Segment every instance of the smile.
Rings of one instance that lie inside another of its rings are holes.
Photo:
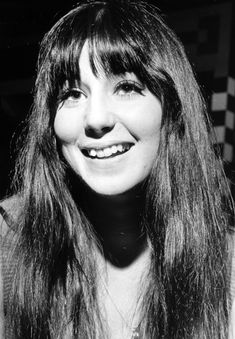
[[[92,158],[104,159],[113,157],[124,153],[128,151],[133,145],[134,144],[126,143],[125,144],[121,144],[113,145],[108,147],[96,149],[94,148],[87,149],[83,149],[82,152],[85,156]]]

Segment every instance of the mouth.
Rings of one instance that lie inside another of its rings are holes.
[[[102,148],[86,148],[82,149],[82,152],[84,156],[94,159],[106,159],[115,157],[123,154],[129,151],[130,149],[134,144],[130,143],[125,143],[121,144],[117,144],[110,146]]]

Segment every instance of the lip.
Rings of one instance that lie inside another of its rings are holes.
[[[80,148],[82,151],[85,150],[89,150],[93,149],[98,151],[99,150],[117,145],[129,145],[131,148],[134,144],[134,142],[130,141],[111,141],[113,142],[108,141],[110,142],[96,143],[88,143],[82,146],[80,146]]]

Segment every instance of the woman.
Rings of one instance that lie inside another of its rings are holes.
[[[3,256],[3,289],[6,333],[14,338],[119,338],[216,339],[227,338],[229,313],[228,227],[232,212],[230,195],[220,161],[215,156],[209,135],[210,125],[206,113],[206,107],[181,43],[162,20],[156,8],[144,3],[123,1],[89,1],[78,6],[56,23],[43,40],[39,57],[33,109],[29,121],[26,141],[19,156],[15,179],[16,195],[3,202]]]

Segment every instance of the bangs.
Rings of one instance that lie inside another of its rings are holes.
[[[91,67],[95,76],[102,72],[107,76],[123,74],[127,72],[133,73],[137,76],[140,77],[144,70],[143,69],[147,62],[146,52],[147,47],[144,41],[140,41],[139,37],[135,34],[131,34],[133,29],[132,24],[131,26],[127,20],[125,23],[125,28],[123,22],[118,22],[118,18],[116,21],[110,22],[110,17],[107,17],[107,20],[103,20],[100,25],[97,25],[96,30],[88,37],[88,41],[90,60]]]
[[[88,45],[90,64],[94,75],[97,76],[102,73],[108,76],[125,74],[127,72],[133,73],[144,83],[146,83],[146,66],[150,57],[149,46],[145,35],[136,34],[134,27],[132,18],[120,17],[120,8],[115,14],[115,8],[110,9],[107,4],[100,3],[93,7],[88,7],[77,13],[73,11],[66,16],[57,28],[59,32],[56,35],[55,43],[51,52],[50,65],[52,79],[54,80],[54,85],[58,85],[61,89],[66,80],[72,86],[75,82],[79,82],[80,77],[79,60],[83,46],[87,41]]]

